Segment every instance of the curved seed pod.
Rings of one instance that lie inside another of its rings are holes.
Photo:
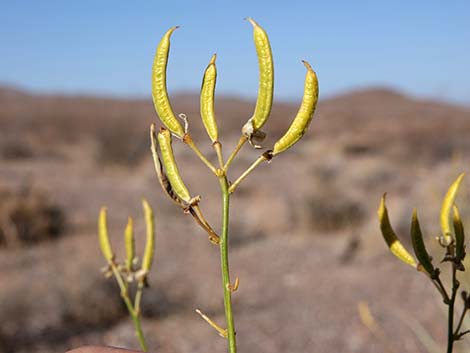
[[[317,102],[319,93],[318,84],[318,80],[316,74],[307,61],[302,61],[307,69],[304,87],[304,93],[301,105],[296,116],[287,131],[275,144],[273,150],[273,155],[279,154],[294,145],[305,133],[313,117]]]
[[[107,223],[107,211],[106,207],[102,207],[100,211],[98,225],[99,242],[101,250],[104,256],[108,263],[112,263],[114,256],[110,243],[109,239]]]
[[[164,167],[165,167],[166,173],[173,190],[179,198],[189,203],[191,201],[191,197],[188,190],[185,185],[181,177],[175,160],[171,143],[172,143],[172,140],[170,131],[162,127],[159,132],[157,137],[159,144],[160,149]]]
[[[205,71],[201,88],[200,101],[200,111],[203,123],[210,138],[213,142],[218,141],[218,130],[215,118],[214,107],[214,96],[216,83],[217,73],[215,61],[216,61],[216,54],[214,54],[211,59],[210,62]]]
[[[386,207],[385,202],[386,194],[384,194],[381,201],[378,211],[378,215],[380,223],[380,226],[383,237],[387,244],[391,252],[398,258],[405,263],[413,267],[417,268],[417,264],[413,256],[409,253],[398,239],[394,231],[391,226],[388,215],[388,211]]]
[[[255,110],[253,115],[249,120],[244,128],[244,133],[250,137],[265,124],[270,114],[273,100],[274,82],[274,70],[272,54],[269,38],[263,28],[256,23],[252,18],[246,18],[253,26],[253,36],[258,59],[259,73],[259,82],[258,95]]]
[[[125,229],[124,236],[125,240],[126,256],[126,268],[128,271],[132,271],[133,263],[135,256],[135,241],[133,229],[133,219],[129,216],[128,221],[128,222]]]
[[[152,263],[154,255],[155,249],[155,239],[154,220],[153,211],[151,207],[148,202],[144,199],[142,203],[143,207],[144,214],[146,226],[146,243],[143,256],[142,263],[142,269],[146,274],[150,270]]]
[[[158,180],[162,188],[167,196],[171,199],[179,206],[183,208],[187,208],[187,203],[186,203],[180,199],[173,189],[169,181],[167,176],[164,171],[162,165],[157,149],[157,136],[155,124],[152,124],[150,130],[151,147],[151,151]]]
[[[416,256],[420,264],[429,275],[433,278],[435,277],[436,273],[434,266],[432,264],[431,259],[427,251],[424,243],[416,209],[414,209],[412,218],[411,229],[411,237],[413,249]]]
[[[466,254],[465,249],[465,240],[464,227],[460,215],[459,211],[456,205],[454,205],[453,210],[453,222],[455,233],[455,250],[456,248],[455,257],[457,262],[462,261],[465,257]]]
[[[461,183],[466,173],[462,173],[453,183],[449,188],[445,196],[442,206],[440,214],[440,222],[442,234],[440,241],[442,246],[447,246],[451,244],[453,240],[454,235],[453,226],[453,208],[456,196]]]
[[[185,131],[177,118],[176,118],[171,106],[168,95],[166,83],[166,74],[169,50],[170,48],[170,36],[178,27],[176,26],[169,29],[162,38],[157,48],[152,69],[152,95],[155,108],[161,120],[166,127],[177,136],[183,137]]]

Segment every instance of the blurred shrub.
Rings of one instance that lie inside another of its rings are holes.
[[[330,232],[337,231],[360,225],[365,220],[366,212],[361,203],[345,194],[334,190],[323,190],[325,191],[309,195],[306,200],[306,207],[308,219],[308,224],[309,228],[320,231]]]
[[[2,200],[0,204],[0,246],[7,247],[13,247],[40,242],[44,240],[56,238],[63,234],[65,226],[65,215],[63,210],[58,205],[51,203],[47,196],[44,192],[34,189],[27,188],[18,192],[14,192],[8,189],[0,189],[0,199]]]
[[[133,126],[128,122],[133,120],[129,118],[127,119],[116,119],[111,126],[100,126],[96,131],[96,140],[98,144],[97,159],[99,163],[117,164],[119,165],[132,166],[137,164],[141,161],[143,157],[148,155],[149,147],[147,129],[143,129]]]
[[[6,160],[12,160],[29,159],[34,157],[34,153],[32,147],[28,144],[25,143],[25,141],[21,141],[16,138],[5,138],[2,142],[0,146],[0,157]]]

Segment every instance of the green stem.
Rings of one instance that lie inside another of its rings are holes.
[[[128,292],[127,286],[115,264],[110,264],[113,273],[120,288],[122,298],[133,321],[136,333],[137,338],[141,347],[144,352],[147,352],[148,350],[144,337],[141,325],[140,317],[138,311],[136,311],[129,297]]]
[[[144,352],[147,352],[148,350],[143,333],[140,319],[138,315],[131,315],[131,316],[133,320],[137,338],[141,347]]]
[[[231,298],[232,291],[231,293],[228,256],[228,237],[229,215],[229,202],[230,196],[228,182],[226,176],[220,176],[219,180],[221,188],[223,205],[222,206],[222,225],[221,236],[219,246],[220,246],[221,264],[222,277],[224,294],[224,301],[227,331],[227,335],[229,350],[230,353],[236,353],[237,350],[236,345],[236,340]]]

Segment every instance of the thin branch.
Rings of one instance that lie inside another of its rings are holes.
[[[236,147],[235,148],[227,160],[223,168],[226,172],[236,156],[243,146],[248,140],[248,138],[244,135],[242,135],[239,140]]]
[[[216,175],[217,175],[217,171],[213,164],[209,161],[199,149],[192,138],[189,134],[190,133],[186,133],[183,138],[183,142],[190,147],[206,166]]]
[[[229,188],[229,194],[233,193],[238,186],[254,169],[265,161],[268,161],[268,158],[263,154],[244,172],[242,174],[235,182],[233,182]]]

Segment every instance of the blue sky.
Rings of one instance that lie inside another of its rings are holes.
[[[152,1],[58,0],[3,1],[0,5],[0,84],[11,84],[36,91],[145,97],[150,95],[150,74],[155,48],[162,34],[173,25],[183,26],[173,34],[168,75],[170,92],[199,89],[203,71],[213,53],[218,53],[218,93],[253,97],[257,91],[257,63],[252,38],[252,27],[243,18],[250,15],[265,28],[270,37],[275,61],[276,95],[278,99],[298,99],[302,95],[304,68],[300,59],[307,59],[319,74],[321,94],[326,97],[352,89],[373,86],[387,86],[415,95],[470,104],[470,1],[292,1]]]

